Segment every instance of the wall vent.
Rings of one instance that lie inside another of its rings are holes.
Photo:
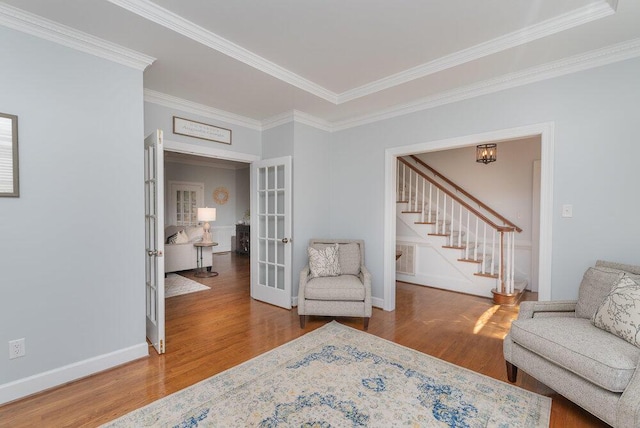
[[[410,275],[415,275],[415,266],[416,248],[416,244],[404,243],[396,243],[396,255],[400,252],[403,254],[396,260],[396,272],[398,273]]]

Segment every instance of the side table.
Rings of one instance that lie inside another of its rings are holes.
[[[201,242],[197,242],[193,244],[196,248],[196,257],[197,267],[195,271],[195,276],[203,278],[210,277],[218,276],[218,273],[213,271],[213,256],[212,261],[211,271],[207,271],[203,263],[203,248],[208,248],[219,245],[217,242],[211,242],[207,243]]]

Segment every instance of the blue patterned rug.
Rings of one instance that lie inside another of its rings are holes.
[[[340,324],[335,321],[297,339],[242,364],[128,414],[104,426],[109,427],[311,427],[318,428],[341,427],[548,427],[552,400],[468,370]]]

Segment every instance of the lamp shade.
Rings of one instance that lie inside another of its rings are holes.
[[[198,221],[203,222],[215,221],[216,219],[216,208],[198,208],[197,211],[197,217]]]

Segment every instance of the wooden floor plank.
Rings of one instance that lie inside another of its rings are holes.
[[[0,427],[7,427],[95,427],[250,359],[315,329],[331,320],[324,317],[309,317],[305,329],[300,329],[297,313],[252,300],[249,294],[249,258],[229,253],[215,256],[215,268],[221,275],[211,278],[194,278],[190,272],[184,275],[209,286],[211,290],[166,299],[166,355],[158,356],[152,348],[148,357],[0,407]],[[502,352],[502,340],[517,312],[517,308],[496,307],[487,299],[398,282],[396,299],[397,309],[393,313],[375,309],[367,332],[506,382],[506,374]],[[607,427],[604,423],[520,371],[517,385],[528,390],[551,396],[553,400],[551,427]],[[362,319],[340,317],[339,322],[362,330]],[[525,299],[535,298],[528,294]]]

